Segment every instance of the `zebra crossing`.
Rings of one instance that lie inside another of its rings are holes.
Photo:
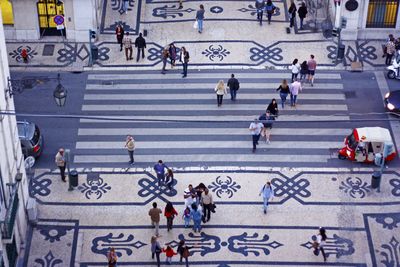
[[[170,71],[165,75],[155,72],[148,71],[118,74],[114,73],[89,74],[81,112],[86,116],[81,118],[74,155],[74,163],[83,166],[121,167],[128,166],[128,156],[124,147],[126,134],[134,135],[136,142],[135,160],[138,167],[152,166],[159,158],[172,165],[181,167],[196,166],[332,166],[339,163],[332,151],[342,146],[344,136],[350,132],[349,113],[340,73],[317,73],[315,87],[305,84],[298,98],[298,106],[294,108],[287,106],[282,111],[279,96],[276,90],[283,78],[290,79],[290,73],[284,71],[276,72],[268,72],[260,70],[248,70],[234,71],[240,82],[237,102],[231,102],[229,94],[225,96],[222,107],[217,107],[214,89],[217,82],[222,78],[226,83],[231,74],[230,70],[209,70],[190,73],[186,79],[182,79],[177,71]],[[271,143],[267,144],[261,140],[256,153],[252,153],[251,137],[248,128],[250,122],[264,112],[272,98],[276,98],[279,104],[280,112],[272,130]]]

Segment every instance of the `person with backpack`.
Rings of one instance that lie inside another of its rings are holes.
[[[262,25],[263,11],[265,7],[265,1],[263,0],[256,0],[255,5],[257,16],[257,20],[259,21],[260,25]]]
[[[149,210],[148,214],[150,217],[152,226],[155,228],[155,232],[156,236],[159,236],[159,230],[160,214],[162,214],[162,210],[157,207],[157,203],[155,202],[153,202],[152,206],[154,207]]]
[[[189,267],[189,264],[188,259],[190,255],[190,249],[194,248],[192,247],[190,247],[185,244],[185,240],[180,240],[179,244],[178,245],[177,251],[180,256],[180,261],[181,263],[183,259],[185,259],[186,267]]]
[[[298,60],[296,57],[293,61],[291,66],[290,67],[292,75],[291,81],[293,82],[295,78],[297,78],[301,68],[300,63],[299,65]]]
[[[308,74],[308,65],[307,61],[303,61],[301,65],[300,66],[300,81],[305,81]]]
[[[151,248],[152,258],[153,260],[155,255],[156,256],[157,264],[158,267],[160,267],[160,253],[162,252],[162,248],[158,240],[157,236],[152,236],[151,239]]]
[[[275,90],[279,92],[281,100],[281,104],[283,110],[285,105],[286,99],[290,92],[289,86],[286,79],[283,79],[281,85]]]
[[[202,213],[201,209],[194,203],[193,202],[192,207],[191,215],[194,224],[193,229],[195,233],[201,231],[201,223],[203,214]]]
[[[268,213],[267,212],[267,208],[269,203],[269,201],[274,195],[274,191],[270,182],[268,180],[265,185],[262,187],[260,192],[259,195],[260,197],[262,194],[263,198],[263,202],[264,214]]]
[[[276,7],[273,4],[271,0],[267,0],[266,7],[265,7],[267,14],[268,24],[271,24],[271,20],[272,16],[275,11]]]
[[[319,254],[320,251],[322,255],[325,263],[327,259],[326,256],[324,249],[324,247],[327,238],[326,231],[324,228],[321,227],[320,226],[318,236],[317,234],[316,239],[313,243],[314,252],[313,250],[314,255],[318,256]]]
[[[166,263],[170,265],[171,265],[172,257],[178,254],[170,247],[172,246],[168,246],[164,249],[163,247],[162,252],[164,252],[166,255]]]
[[[265,110],[267,111],[259,117],[259,121],[261,121],[263,125],[263,127],[261,133],[262,136],[265,136],[265,142],[268,144],[270,144],[270,138],[272,126],[275,119],[274,117],[269,110]]]
[[[252,152],[255,153],[261,133],[263,130],[263,125],[259,120],[258,118],[255,118],[253,122],[251,123],[249,127],[249,131],[251,132],[252,137],[252,141],[253,147]]]
[[[172,203],[171,202],[167,202],[164,212],[164,216],[166,217],[167,221],[167,229],[168,233],[172,229],[174,217],[178,215],[177,211],[174,208]]]
[[[236,101],[237,91],[239,90],[240,86],[239,81],[236,79],[234,74],[231,74],[231,78],[228,80],[227,85],[229,88],[230,93],[232,102],[233,101]]]

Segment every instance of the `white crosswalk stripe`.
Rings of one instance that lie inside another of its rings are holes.
[[[248,129],[249,124],[264,111],[272,98],[276,98],[280,107],[280,98],[276,90],[282,78],[291,78],[287,72],[263,72],[258,70],[253,72],[243,71],[234,73],[241,83],[237,102],[231,102],[229,94],[225,96],[223,106],[217,107],[213,89],[220,78],[227,81],[232,71],[207,71],[195,72],[185,79],[174,73],[163,75],[153,72],[138,72],[130,74],[89,74],[82,110],[87,117],[81,118],[74,154],[74,163],[84,165],[124,167],[129,159],[125,147],[125,138],[127,134],[134,135],[136,141],[135,162],[147,167],[160,159],[182,166],[223,164],[245,166],[249,164],[275,164],[283,166],[289,161],[307,166],[311,163],[326,164],[333,158],[332,151],[342,146],[344,136],[350,133],[348,109],[340,73],[318,73],[316,83],[312,88],[307,83],[298,98],[298,104],[295,108],[288,106],[290,100],[288,96],[286,109],[281,110],[272,130],[271,143],[266,145],[264,139],[260,140],[256,153],[252,153],[251,135]]]

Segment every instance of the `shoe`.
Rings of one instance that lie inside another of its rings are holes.
[[[64,179],[62,179],[63,182],[67,182],[66,181],[65,177]]]
[[[270,144],[270,140],[267,140],[266,143],[269,144]]]
[[[181,5],[180,4],[178,9],[182,9],[184,7]]]
[[[313,87],[313,83],[311,83],[312,88]]]
[[[256,145],[259,145],[259,142],[257,142]]]
[[[255,153],[256,151],[256,149],[252,149],[252,153]]]
[[[183,74],[182,78],[186,78],[188,76],[184,75]]]
[[[268,213],[266,212],[268,211],[264,210],[264,214]]]
[[[130,165],[135,165],[135,162],[131,162],[133,163],[130,163]]]

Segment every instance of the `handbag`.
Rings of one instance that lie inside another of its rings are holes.
[[[198,29],[198,22],[196,19],[193,25],[193,27],[194,29]]]

